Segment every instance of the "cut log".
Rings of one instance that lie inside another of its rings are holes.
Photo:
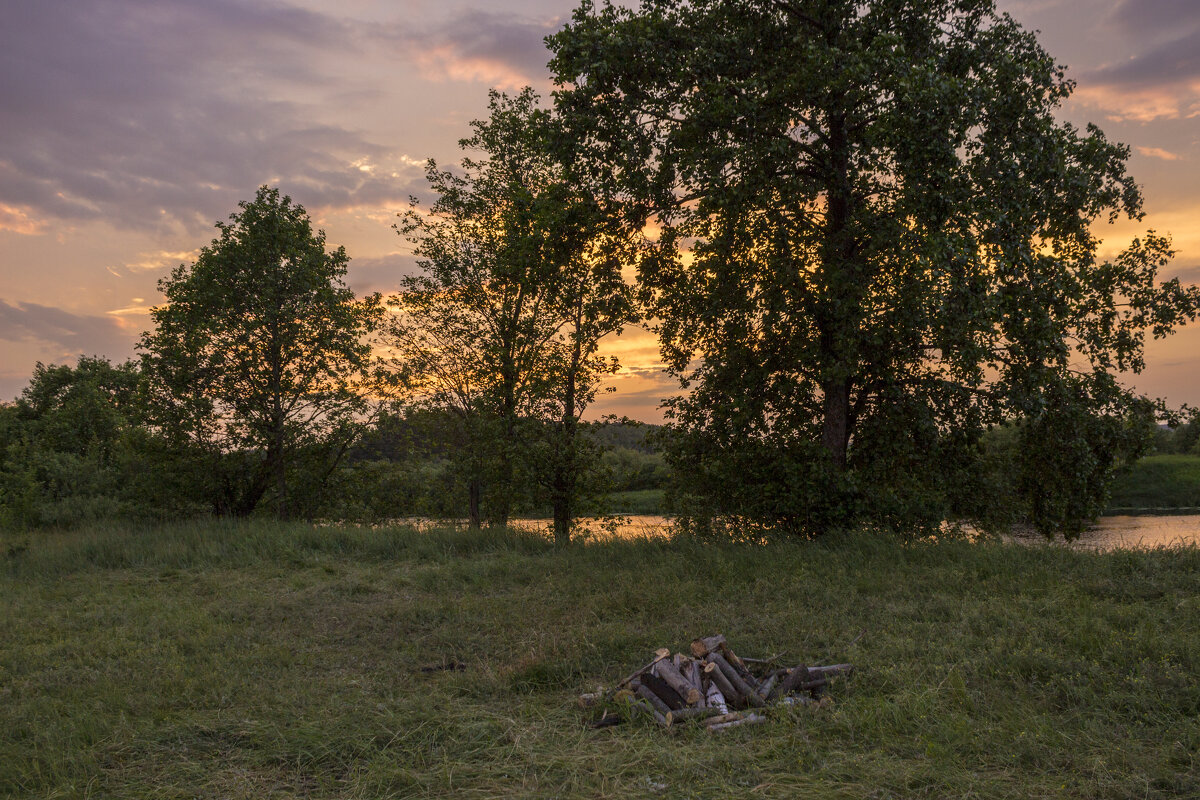
[[[742,679],[749,684],[757,682],[752,673],[740,657],[725,643],[716,651],[723,656],[726,660],[737,672]]]
[[[644,674],[637,680],[654,693],[672,710],[677,710],[685,707],[685,700],[665,681],[652,671]]]
[[[682,697],[688,706],[696,706],[700,700],[700,692],[686,680],[669,660],[664,659],[655,664],[652,671],[665,681]]]
[[[819,674],[828,677],[835,675],[848,675],[852,673],[854,669],[853,664],[837,664],[835,665],[820,666],[808,667],[810,674]]]
[[[704,668],[704,673],[712,685],[716,686],[726,703],[735,705],[744,703],[743,699],[718,666],[714,663],[708,661]]]
[[[675,722],[680,722],[698,719],[704,719],[722,715],[728,713],[724,708],[711,707],[699,707],[687,708],[677,711],[672,712],[673,716]]]
[[[757,695],[765,700],[769,697],[771,692],[778,680],[778,673],[772,673],[761,682],[756,690]]]
[[[682,672],[684,676],[692,686],[700,692],[700,706],[705,705],[705,688],[703,684],[701,668],[699,663],[690,659],[686,659],[686,670]]]
[[[706,657],[709,662],[716,664],[729,682],[736,690],[739,695],[745,699],[750,705],[760,706],[764,705],[764,699],[758,695],[756,691],[722,655],[714,652]]]
[[[741,712],[735,711],[729,713],[708,718],[703,721],[703,725],[708,726],[717,725],[739,720],[746,716]]]
[[[711,652],[718,649],[726,643],[725,637],[721,634],[696,639],[691,642],[691,651],[694,657],[699,658],[703,658]]]
[[[617,688],[623,687],[639,676],[643,673],[653,668],[656,664],[670,656],[670,650],[667,648],[659,648],[655,653],[655,658],[639,669],[617,684]]]
[[[709,731],[716,732],[727,730],[731,728],[743,725],[758,724],[765,723],[767,720],[765,716],[758,714],[750,714],[739,719],[721,723],[718,723],[706,726]]]
[[[631,710],[648,716],[655,720],[660,726],[669,727],[673,721],[656,710],[647,702],[641,699],[637,699],[629,701],[629,706]]]
[[[672,708],[667,705],[660,697],[639,681],[635,680],[632,685],[637,696],[649,703],[653,708],[666,718],[672,714]]]
[[[717,709],[722,713],[728,713],[728,707],[726,697],[715,682],[709,681],[706,691],[705,704],[708,708]]]
[[[809,670],[804,665],[800,665],[788,671],[785,677],[778,682],[772,694],[772,697],[784,697],[797,690],[800,685],[809,681]]]

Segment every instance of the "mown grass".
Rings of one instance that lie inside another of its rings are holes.
[[[1129,472],[1121,476],[1114,482],[1112,497],[1109,504],[1110,512],[1147,511],[1169,511],[1173,509],[1188,509],[1193,511],[1200,507],[1200,456],[1190,455],[1158,455],[1144,458],[1138,461]]]
[[[953,542],[911,545],[865,536],[757,547],[678,541],[605,542],[560,550],[533,536],[499,532],[427,533],[259,523],[180,525],[156,529],[99,529],[0,542],[0,797],[464,797],[1164,798],[1200,796],[1200,549],[1096,553],[1053,547]],[[791,662],[853,661],[859,671],[833,687],[831,708],[773,710],[769,724],[713,736],[693,729],[665,732],[642,724],[591,731],[573,702],[577,693],[620,678],[658,646],[682,647],[694,636],[720,631],[745,655],[784,652]],[[422,671],[451,663],[466,669]]]

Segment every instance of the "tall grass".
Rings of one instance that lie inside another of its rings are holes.
[[[1091,553],[1051,546],[908,544],[870,535],[756,547],[657,539],[603,542],[563,550],[528,534],[313,527],[263,522],[88,530],[0,542],[0,797],[645,797],[1173,797],[1200,796],[1200,551],[1194,548]],[[694,729],[666,732],[640,725],[590,731],[574,695],[620,678],[659,645],[681,648],[694,636],[720,631],[745,655],[781,653],[791,662],[853,661],[859,670],[833,687],[831,708],[774,710],[768,725],[713,737]]]

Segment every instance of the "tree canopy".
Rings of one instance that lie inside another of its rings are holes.
[[[1005,421],[1024,420],[1027,441],[1066,429],[1073,415],[1115,420],[1114,432],[1147,406],[1118,382],[1119,372],[1142,369],[1144,337],[1164,335],[1196,314],[1200,292],[1156,277],[1171,255],[1169,240],[1150,232],[1113,260],[1100,259],[1093,222],[1141,214],[1141,195],[1125,167],[1129,151],[1092,126],[1082,131],[1054,116],[1074,85],[1031,33],[986,0],[646,0],[635,10],[584,2],[564,30],[550,38],[560,111],[587,167],[629,209],[630,226],[659,230],[640,263],[640,276],[669,368],[689,390],[667,407],[676,435],[674,457],[721,513],[810,533],[861,520],[934,527],[948,516],[989,517],[982,481],[984,429]],[[1091,480],[1092,470],[1065,489],[1088,492],[1089,502],[1036,520],[1045,528],[1071,532],[1102,503],[1105,481]],[[1130,451],[1114,434],[1087,444],[1102,478]],[[1033,485],[1033,491],[1065,490],[1060,481]]]
[[[304,477],[318,482],[348,445],[378,385],[368,334],[375,329],[382,311],[377,296],[359,302],[344,282],[348,259],[343,248],[326,251],[324,231],[314,232],[304,207],[265,185],[225,223],[216,223],[220,233],[191,265],[181,265],[158,284],[167,301],[150,312],[156,329],[143,335],[140,346],[156,426],[180,444],[211,461],[215,480],[213,506],[220,514],[250,514],[271,487],[276,511],[286,517],[305,495],[289,491],[289,470],[301,458],[310,459]]]

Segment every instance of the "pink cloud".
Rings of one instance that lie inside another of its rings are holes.
[[[0,203],[0,229],[26,235],[37,235],[43,233],[47,226],[47,222],[32,216],[29,210],[18,207]]]
[[[1182,157],[1177,154],[1173,153],[1162,148],[1138,146],[1136,149],[1139,154],[1152,158],[1155,158],[1167,161],[1180,161]]]

